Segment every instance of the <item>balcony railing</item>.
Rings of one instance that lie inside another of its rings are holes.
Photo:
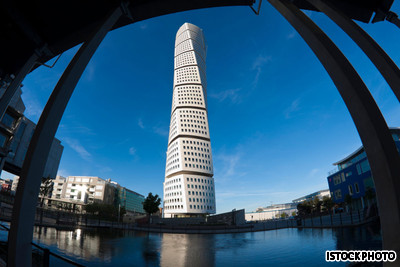
[[[330,171],[329,171],[327,175],[330,176],[334,174],[339,171],[338,168],[336,168],[334,169]]]

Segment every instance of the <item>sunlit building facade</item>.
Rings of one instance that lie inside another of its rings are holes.
[[[216,212],[212,157],[207,111],[206,70],[205,60],[206,56],[206,47],[203,32],[199,27],[189,23],[185,23],[181,26],[176,35],[174,65],[174,80],[172,106],[165,174],[165,180],[163,185],[164,201],[164,217],[184,217],[201,216],[207,214],[212,214]]]
[[[354,209],[362,209],[366,206],[368,202],[375,202],[375,186],[370,167],[364,147],[361,147],[343,159],[333,164],[338,168],[330,172],[327,178],[332,199],[334,203],[339,204],[344,203],[348,194],[351,198],[351,207]],[[390,131],[398,151],[400,151],[400,128],[391,126]],[[372,191],[372,197],[371,192],[369,197],[367,191]]]

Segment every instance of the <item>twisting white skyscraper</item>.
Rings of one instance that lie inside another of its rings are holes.
[[[185,23],[180,28],[177,33],[175,42],[174,75],[173,96],[165,175],[164,188],[164,217],[185,217],[216,213],[212,157],[207,111],[206,70],[205,60],[206,56],[206,46],[202,30],[193,24]]]

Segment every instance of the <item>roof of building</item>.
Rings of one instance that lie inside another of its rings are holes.
[[[292,200],[292,202],[296,203],[305,199],[313,198],[313,197],[325,192],[330,192],[330,190],[328,189],[322,189],[324,190],[320,190],[307,195],[301,197],[296,199]]]
[[[360,154],[364,151],[364,147],[362,146],[344,158],[332,164],[334,165],[338,165],[343,163],[347,161]],[[389,129],[392,133],[397,132],[399,133],[400,131],[400,127],[390,127]]]

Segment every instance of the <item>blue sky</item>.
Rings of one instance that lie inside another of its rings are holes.
[[[56,136],[65,146],[59,169],[59,175],[87,175],[109,178],[146,196],[150,192],[162,195],[172,96],[174,39],[178,28],[186,21],[203,28],[208,47],[207,56],[208,110],[213,157],[217,213],[242,208],[253,212],[257,207],[286,202],[327,187],[326,173],[334,168],[332,164],[360,147],[361,143],[351,118],[340,96],[323,67],[298,34],[266,1],[258,17],[247,7],[233,7],[198,10],[164,16],[133,24],[109,33],[90,62],[77,86],[65,112]],[[337,26],[319,13],[306,12],[333,39],[359,72],[381,109],[389,126],[400,126],[400,106],[393,93],[368,59]],[[23,99],[27,107],[25,115],[36,123],[47,100],[58,79],[78,48],[76,47],[64,53],[53,69],[39,67],[23,81]],[[387,21],[376,24],[360,24],[388,53],[396,63],[400,64],[400,30]],[[400,4],[396,1],[391,10],[400,13]]]

